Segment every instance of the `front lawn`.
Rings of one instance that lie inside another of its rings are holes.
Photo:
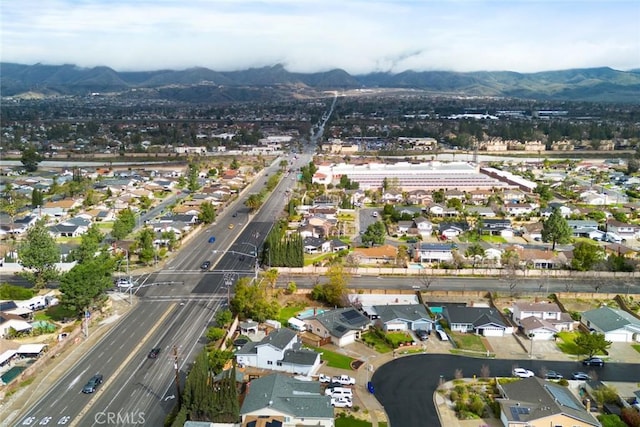
[[[337,368],[348,370],[351,370],[351,364],[355,359],[352,358],[345,355],[334,352],[321,348],[317,347],[307,346],[309,348],[314,350],[319,353],[322,353],[321,359],[327,363],[327,366]]]
[[[372,423],[368,421],[364,420],[358,419],[350,415],[348,416],[344,416],[340,413],[335,419],[335,427],[371,427]],[[387,427],[387,422],[378,421],[378,427]]]
[[[371,332],[368,332],[361,335],[361,338],[364,343],[371,346],[379,353],[387,353],[392,351],[392,347],[385,341],[380,337]]]
[[[408,333],[404,332],[387,332],[386,335],[387,339],[391,342],[392,346],[396,348],[402,344],[409,343],[413,343],[413,339]]]
[[[450,332],[449,334],[455,342],[458,349],[463,350],[473,351],[485,353],[487,350],[482,341],[481,337],[477,335],[469,333]]]
[[[638,352],[640,353],[640,344],[632,344],[631,346]]]
[[[583,355],[583,351],[575,344],[575,339],[580,332],[576,331],[570,332],[564,331],[557,334],[560,340],[557,343],[558,348],[565,354],[576,355]]]

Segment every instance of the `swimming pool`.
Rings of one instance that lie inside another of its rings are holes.
[[[406,266],[410,269],[422,269],[424,268],[422,264],[411,263]]]
[[[295,316],[299,319],[306,319],[312,317],[317,314],[321,314],[325,312],[325,310],[321,309],[316,309],[310,308],[312,309],[307,309],[300,312]]]
[[[8,384],[21,374],[26,368],[26,366],[15,366],[11,368],[8,371],[0,377],[2,381],[3,382],[1,383]]]

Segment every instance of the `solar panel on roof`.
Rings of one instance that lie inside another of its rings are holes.
[[[548,391],[559,404],[570,408],[578,410],[582,409],[581,405],[579,406],[577,402],[572,398],[568,391],[563,388],[558,387],[554,387],[544,386]]]
[[[355,324],[360,322],[361,321],[361,317],[359,313],[355,310],[350,310],[346,312],[342,314],[342,316],[345,321],[350,324]]]
[[[516,406],[511,406],[510,409],[511,415],[512,413],[512,418],[516,421],[520,421],[520,415],[526,415],[530,413],[530,408],[526,407]]]
[[[342,325],[339,325],[335,327],[335,330],[339,332],[344,332],[348,329]]]

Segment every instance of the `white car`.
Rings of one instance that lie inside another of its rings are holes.
[[[352,406],[352,402],[350,399],[342,398],[331,398],[331,405],[335,407],[347,407],[351,408]]]
[[[514,368],[512,372],[513,376],[520,378],[525,378],[534,377],[535,375],[533,371],[527,369],[521,368]]]
[[[116,286],[119,288],[130,288],[134,286],[134,283],[130,280],[126,278],[121,278],[116,281]]]
[[[336,376],[332,377],[331,382],[338,383],[342,385],[355,385],[356,383],[355,379],[347,375],[339,375],[341,376]]]
[[[319,377],[319,382],[324,383],[330,383],[331,381],[331,377],[323,374],[320,374]]]

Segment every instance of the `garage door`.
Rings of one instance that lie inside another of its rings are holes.
[[[496,329],[490,328],[486,328],[483,330],[483,334],[484,336],[497,337],[501,337],[505,334],[504,333],[503,329]]]
[[[621,333],[616,333],[610,332],[612,333],[606,333],[605,335],[605,339],[609,341],[616,342],[625,342],[630,341],[630,337],[629,334],[623,332]]]

